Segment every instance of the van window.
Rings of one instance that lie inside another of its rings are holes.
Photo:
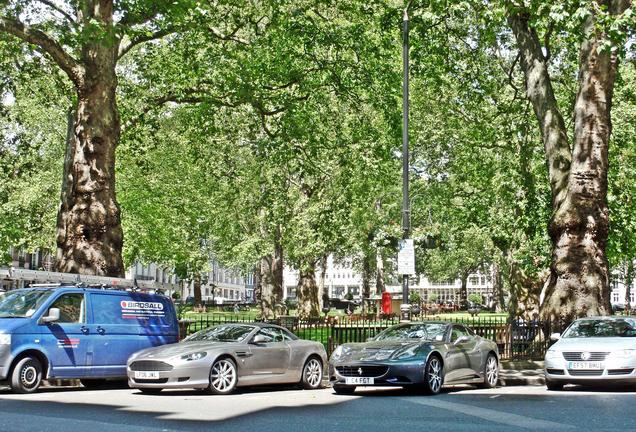
[[[64,294],[54,301],[50,308],[58,308],[60,311],[60,316],[59,323],[85,323],[85,309],[84,294],[75,293],[73,294]]]
[[[149,298],[145,296],[136,295],[92,293],[92,303],[93,319],[95,323],[124,324],[147,325],[155,325],[159,324],[168,325],[173,322],[174,318],[172,313],[172,309],[166,306],[165,302],[161,299],[156,297]]]
[[[17,291],[10,292],[0,297],[0,318],[19,318],[32,316],[37,310],[52,293],[52,290],[15,290]]]

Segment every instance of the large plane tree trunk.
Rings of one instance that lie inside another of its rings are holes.
[[[266,256],[261,259],[260,282],[260,303],[262,318],[269,319],[275,318],[278,310],[283,301],[283,249],[279,242],[277,241],[272,255]]]
[[[318,291],[315,276],[316,267],[314,261],[310,261],[301,263],[299,274],[299,279],[297,288],[298,308],[298,317],[303,318],[318,317],[320,314]]]
[[[541,315],[544,319],[569,321],[579,316],[610,314],[608,266],[605,250],[608,232],[607,183],[609,137],[611,132],[610,112],[617,65],[617,56],[601,48],[606,36],[597,27],[593,11],[583,27],[583,36],[579,53],[578,91],[574,109],[575,124],[572,150],[570,146],[563,116],[559,110],[548,71],[548,60],[544,54],[537,32],[531,25],[531,17],[528,11],[515,9],[507,18],[517,41],[521,56],[521,66],[525,75],[527,97],[532,104],[542,133],[551,186],[553,214],[548,228],[552,244],[552,257],[549,281],[544,291]],[[624,0],[611,0],[603,3],[613,15],[621,14],[631,2]]]

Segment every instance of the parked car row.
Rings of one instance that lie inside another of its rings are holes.
[[[328,360],[322,343],[300,339],[284,327],[265,323],[224,324],[202,330],[178,342],[178,323],[172,302],[166,296],[111,289],[70,287],[38,287],[11,291],[0,297],[0,380],[8,383],[15,392],[28,393],[36,391],[44,379],[79,379],[85,387],[95,387],[107,380],[127,380],[129,386],[146,393],[157,393],[165,389],[196,388],[215,394],[229,394],[238,387],[268,384],[297,384],[308,390],[322,387],[324,368],[328,364],[327,376],[336,394],[352,394],[358,386],[402,386],[437,395],[445,384],[474,384],[487,388],[497,386],[500,363],[497,345],[462,324],[439,321],[404,323],[386,329],[364,343],[347,343],[339,346]],[[580,319],[572,323],[562,335],[552,335],[557,342],[546,352],[545,373],[548,390],[558,390],[568,383],[585,384],[604,382],[636,382],[636,317],[601,317]]]

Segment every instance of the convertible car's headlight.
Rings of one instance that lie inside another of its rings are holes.
[[[551,349],[546,352],[545,359],[554,359],[559,358],[560,352],[556,350],[551,350]]]
[[[636,355],[636,350],[634,349],[625,349],[623,350],[619,350],[611,352],[610,356],[613,358],[625,359],[630,358],[635,355]]]
[[[191,353],[186,355],[182,355],[180,358],[181,360],[192,361],[198,360],[203,358],[208,354],[205,352],[197,352],[195,353]]]
[[[11,343],[11,334],[7,334],[3,333],[1,334],[0,335],[0,345],[10,345]]]

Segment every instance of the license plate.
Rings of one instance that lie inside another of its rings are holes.
[[[603,369],[603,365],[602,362],[569,362],[568,367],[568,369],[581,369],[585,370],[592,369]]]
[[[349,385],[374,385],[374,378],[370,377],[346,377],[345,379],[345,383]]]
[[[135,379],[159,379],[159,372],[157,371],[135,371],[134,374]]]

